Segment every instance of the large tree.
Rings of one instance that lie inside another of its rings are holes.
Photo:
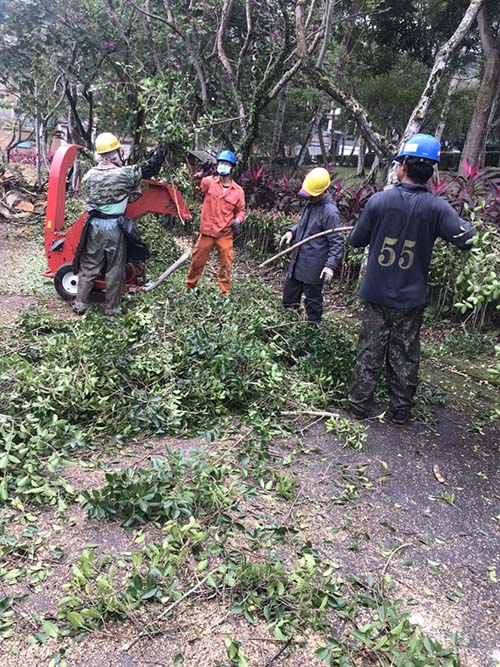
[[[460,172],[464,174],[464,160],[473,165],[480,162],[483,155],[489,132],[493,122],[500,92],[500,20],[493,21],[491,12],[487,6],[483,6],[477,17],[478,25],[484,60],[481,79],[474,109],[462,153]]]
[[[307,46],[310,39],[307,31],[305,19],[307,0],[298,0],[296,10],[296,27],[300,56],[304,67],[316,80],[319,87],[334,100],[345,107],[357,124],[361,134],[381,160],[389,161],[394,152],[394,147],[375,124],[371,114],[334,74],[327,70],[321,63],[315,62]],[[453,57],[463,42],[476,18],[485,0],[471,0],[452,33],[437,49],[433,65],[425,85],[405,127],[400,142],[419,131],[429,111],[431,103],[441,84]]]
[[[3,4],[0,76],[27,111],[36,107],[44,120],[57,101],[57,114],[67,113],[72,139],[90,147],[94,130],[110,130],[132,137],[137,145],[148,137],[144,129],[151,128],[155,137],[171,135],[173,145],[184,148],[189,137],[196,135],[199,143],[217,148],[220,144],[240,150],[242,167],[267,130],[272,115],[275,155],[280,137],[303,137],[320,119],[324,108],[332,109],[332,102],[341,106],[356,124],[361,134],[382,160],[389,161],[394,149],[394,139],[423,125],[441,81],[483,0],[444,0],[438,4],[429,0],[290,0],[202,0],[196,3],[186,0],[19,0]],[[413,87],[409,95],[407,75],[411,71]],[[34,101],[33,81],[37,81],[37,105]]]

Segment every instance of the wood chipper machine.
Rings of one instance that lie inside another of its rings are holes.
[[[66,193],[67,185],[66,177],[68,171],[73,164],[80,145],[69,144],[60,147],[55,154],[50,168],[47,201],[45,229],[45,249],[48,267],[42,276],[53,279],[56,291],[66,301],[75,300],[79,276],[73,272],[73,262],[87,215],[85,212],[71,225],[65,226]],[[183,220],[191,220],[191,215],[179,191],[174,187],[166,183],[147,180],[142,180],[141,185],[142,192],[138,198],[129,202],[124,215],[129,218],[135,219],[149,213],[179,216]],[[128,261],[126,274],[125,293],[135,293],[145,287],[145,275],[143,266]],[[96,281],[94,291],[103,292],[106,288],[104,277],[100,276]]]

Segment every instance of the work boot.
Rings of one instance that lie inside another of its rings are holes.
[[[397,425],[405,425],[410,419],[412,413],[408,410],[396,410],[391,413],[392,422]]]
[[[362,420],[379,418],[385,414],[385,411],[379,406],[372,403],[364,409],[358,407],[350,404],[348,408],[348,414],[351,419],[358,420]]]
[[[351,403],[348,407],[348,414],[351,419],[360,420],[366,419],[370,416],[368,410],[359,409],[358,407],[354,407]]]
[[[366,413],[362,412],[354,411],[351,408],[348,412],[349,419],[350,418],[356,420],[364,420],[368,418],[370,416]]]

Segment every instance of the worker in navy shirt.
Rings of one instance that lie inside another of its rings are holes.
[[[384,366],[390,401],[390,412],[395,423],[404,425],[410,417],[417,385],[420,350],[419,336],[426,301],[428,273],[434,244],[438,236],[464,251],[476,230],[471,223],[461,219],[448,203],[432,194],[426,186],[440,157],[440,144],[433,136],[418,133],[410,138],[396,158],[398,186],[371,196],[348,241],[355,247],[370,246],[366,271],[359,293],[365,307],[358,347],[356,363],[348,393],[351,416],[362,419],[370,415],[375,388]]]
[[[303,294],[306,312],[309,323],[320,324],[323,312],[323,286],[330,283],[343,255],[344,239],[340,233],[333,233],[313,240],[296,249],[292,253],[286,281],[283,290],[283,308],[299,311]],[[319,167],[310,171],[303,181],[299,196],[307,199],[298,223],[292,226],[281,238],[280,245],[296,243],[313,235],[339,226],[339,213],[336,205],[328,191],[331,182],[329,173],[325,168]]]

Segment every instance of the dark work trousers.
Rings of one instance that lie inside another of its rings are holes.
[[[414,397],[417,388],[420,353],[420,330],[423,318],[424,306],[408,309],[396,309],[376,304],[364,302],[364,312],[358,345],[357,358],[348,393],[348,398],[351,410],[358,415],[365,415],[371,407],[374,392],[384,366],[390,401],[390,408],[393,413],[409,413],[415,402]]]
[[[127,254],[125,237],[116,219],[102,219],[94,218],[90,224],[84,249],[81,255],[78,278],[77,294],[74,306],[78,308],[85,308],[89,304],[90,295],[96,279],[99,275],[104,274],[106,283],[105,298],[105,313],[112,314],[119,312],[126,276],[126,266]]]
[[[284,285],[283,294],[283,304],[284,308],[298,310],[300,306],[302,294],[305,296],[305,307],[309,323],[320,323],[322,318],[323,308],[323,299],[322,294],[323,284],[311,284],[300,281],[292,277],[288,277]]]

